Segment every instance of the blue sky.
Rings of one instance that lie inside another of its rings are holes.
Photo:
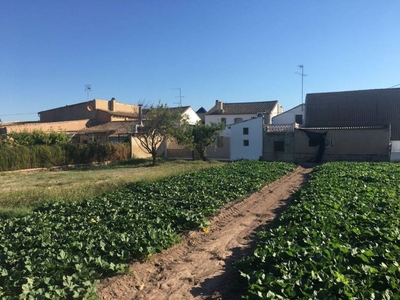
[[[97,98],[109,100],[114,97],[120,102],[135,104],[139,102],[156,104],[160,101],[171,107],[178,106],[180,87],[183,106],[190,105],[196,110],[202,107],[208,110],[214,105],[216,99],[226,102],[244,102],[278,100],[286,111],[301,103],[301,80],[299,64],[304,64],[304,98],[307,93],[382,88],[400,85],[400,0],[381,1],[357,0],[318,1],[226,0],[84,0],[1,0],[0,5],[0,119],[4,122],[22,120],[38,120],[37,112],[57,107],[86,101],[85,84],[92,84],[89,99]]]

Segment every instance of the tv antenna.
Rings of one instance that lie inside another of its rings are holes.
[[[303,109],[303,87],[304,77],[308,75],[306,74],[304,74],[304,65],[300,64],[302,65],[298,65],[298,66],[301,70],[301,73],[297,72],[295,73],[299,75],[300,75],[302,80],[301,83],[301,97],[302,111]]]
[[[89,100],[89,94],[91,91],[91,84],[86,84],[85,86],[85,90],[87,93],[87,100]]]
[[[174,103],[179,105],[180,108],[182,105],[182,98],[185,96],[182,96],[181,92],[181,88],[171,88],[174,89],[178,89],[179,91],[179,96],[175,96],[178,97],[179,97],[179,102],[177,103],[178,102],[174,102]]]

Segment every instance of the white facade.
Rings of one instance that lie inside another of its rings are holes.
[[[226,128],[221,134],[221,136],[226,137],[230,137],[232,134],[230,129],[232,125],[236,124],[259,117],[257,114],[232,114],[234,115],[222,114],[209,115],[205,114],[205,124],[209,125],[211,122],[216,123],[224,122],[226,124]],[[271,112],[271,114],[263,114],[263,117],[266,124],[271,124],[271,120],[276,116],[280,114],[282,109],[278,104]]]
[[[305,116],[305,105],[301,104],[287,111],[273,117],[272,119],[272,123],[273,125],[292,124],[296,122],[296,116],[302,115],[302,123],[298,123],[301,125],[304,124]]]
[[[393,141],[395,140],[391,141],[391,146],[390,161],[393,162],[400,162],[400,141]]]
[[[242,115],[206,115],[205,120],[205,124],[208,125],[213,122],[214,123],[218,123],[223,122],[227,125],[226,126],[225,130],[221,133],[221,136],[226,137],[230,137],[231,135],[231,127],[232,125],[241,123],[241,122],[249,120],[255,117],[257,117],[253,114],[244,114]]]
[[[182,115],[187,117],[188,123],[192,125],[196,124],[199,121],[201,121],[201,119],[193,109],[194,108],[190,107],[189,108],[185,110],[182,114]]]
[[[258,160],[262,156],[263,140],[263,118],[259,117],[242,122],[230,126],[231,135],[230,142],[230,160],[248,159],[249,160]]]

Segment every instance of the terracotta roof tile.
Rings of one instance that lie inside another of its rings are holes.
[[[182,114],[190,108],[192,106],[184,106],[180,107],[174,107],[168,108],[173,112],[178,112]],[[144,116],[151,110],[148,108],[146,108],[142,110],[143,116]]]
[[[112,121],[114,122],[110,122],[95,126],[90,127],[82,130],[77,133],[80,134],[84,134],[103,133],[107,133],[111,135],[122,134],[129,134],[134,132],[134,126],[139,123],[136,121]]]
[[[278,101],[273,101],[252,102],[232,103],[223,103],[223,111],[218,110],[217,105],[216,105],[207,112],[206,115],[223,114],[223,115],[246,114],[256,114],[260,112],[270,113],[278,103]]]

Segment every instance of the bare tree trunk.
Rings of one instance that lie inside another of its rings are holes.
[[[206,151],[205,147],[198,147],[197,150],[199,152],[200,158],[201,159],[205,161],[207,160],[206,155]]]
[[[152,165],[155,166],[156,164],[157,152],[155,151],[151,153],[152,155]]]

